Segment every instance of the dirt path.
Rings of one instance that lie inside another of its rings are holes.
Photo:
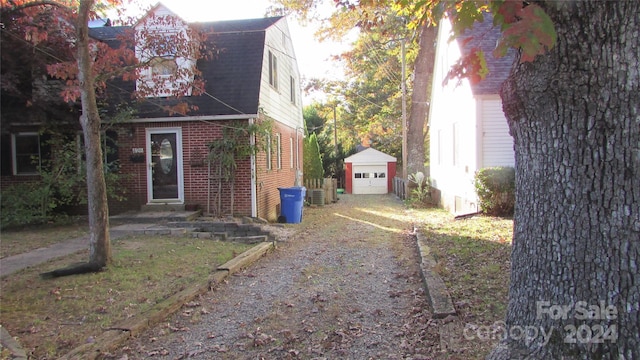
[[[431,358],[438,350],[438,328],[431,318],[422,289],[414,238],[409,233],[411,224],[401,202],[390,196],[357,196],[343,195],[338,203],[318,208],[304,208],[303,224],[288,226],[297,232],[278,243],[278,249],[246,270],[232,277],[227,283],[191,304],[166,322],[124,345],[121,351],[112,356],[116,359],[184,359],[284,359],[288,358],[367,359],[422,359]]]

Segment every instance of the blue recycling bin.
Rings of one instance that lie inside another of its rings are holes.
[[[304,203],[304,199],[306,194],[306,187],[291,187],[289,188],[277,188],[280,192],[281,208],[281,222],[290,223],[300,223],[302,220],[302,215]]]

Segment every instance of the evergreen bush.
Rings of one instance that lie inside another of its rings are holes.
[[[513,216],[515,201],[515,169],[512,167],[491,167],[478,170],[475,175],[474,183],[477,194],[479,198],[481,211],[489,215],[502,216]]]
[[[303,167],[304,174],[305,179],[322,179],[324,175],[324,171],[318,143],[316,134],[313,133],[309,136],[308,136],[304,143],[304,169]]]

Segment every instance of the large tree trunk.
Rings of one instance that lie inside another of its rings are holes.
[[[419,48],[419,52],[414,64],[414,78],[410,112],[407,127],[407,164],[402,164],[406,168],[409,175],[419,171],[424,172],[425,156],[425,149],[424,144],[426,136],[425,129],[425,122],[428,115],[429,107],[428,101],[430,94],[429,90],[432,80],[432,75],[435,58],[435,42],[437,35],[437,27],[425,24],[420,27]]]
[[[87,172],[88,204],[90,231],[90,263],[96,266],[103,267],[109,264],[111,260],[111,252],[109,232],[108,204],[106,186],[104,175],[103,156],[100,139],[101,121],[97,107],[92,68],[92,63],[89,51],[88,24],[90,10],[93,4],[93,0],[82,0],[79,7],[77,29],[77,59],[79,71],[78,76],[79,81],[82,107],[82,114],[80,118],[84,136]]]
[[[552,51],[530,63],[516,65],[502,91],[504,108],[515,143],[516,157],[516,200],[511,282],[504,340],[489,357],[495,359],[640,359],[640,353],[640,107],[640,16],[640,4],[637,0],[619,1],[551,1],[542,5],[554,21],[558,35],[558,44]],[[523,330],[528,330],[528,336],[521,336]]]

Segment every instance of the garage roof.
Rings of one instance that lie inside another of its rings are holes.
[[[398,160],[392,156],[372,148],[367,148],[369,149],[364,150],[346,158],[345,157],[344,163],[370,164],[375,164],[392,162],[396,162]]]

